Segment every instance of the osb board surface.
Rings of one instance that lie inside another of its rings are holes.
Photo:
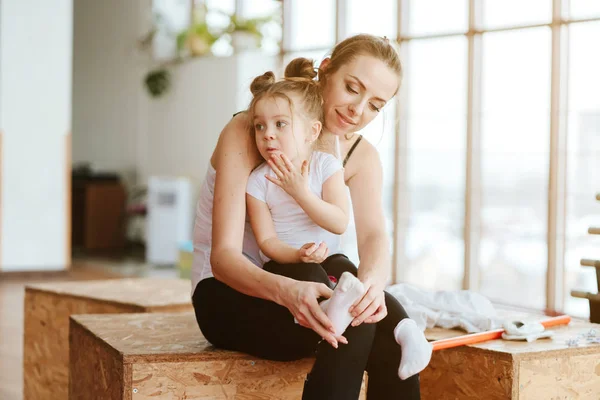
[[[172,308],[177,306],[192,309],[191,302],[191,285],[189,280],[179,279],[137,278],[125,279],[78,282],[62,282],[27,285],[25,291],[40,291],[54,293],[60,295],[100,300],[114,303],[134,305],[148,309],[164,307]]]
[[[600,337],[600,324],[596,324],[581,322],[576,322],[572,322],[567,326],[559,326],[548,329],[554,331],[556,335],[551,339],[541,339],[533,342],[519,341],[509,341],[500,339],[466,346],[473,349],[479,349],[488,350],[494,352],[510,354],[520,358],[531,358],[557,356],[564,354],[569,355],[597,353],[600,358],[600,344],[589,345],[580,340],[581,345],[577,347],[569,348],[566,341],[575,337],[579,334],[586,333],[593,329]],[[441,328],[434,328],[426,331],[426,337],[430,340],[438,340],[443,338],[460,336],[467,334],[463,332],[455,330],[445,330]],[[442,350],[445,351],[452,351],[452,349]]]
[[[496,306],[498,317],[504,320],[519,321],[537,321],[549,318],[541,313],[536,314],[527,313],[510,308]],[[458,329],[448,329],[436,327],[426,329],[425,334],[426,338],[431,341],[456,337],[468,334],[464,330]]]
[[[80,315],[72,317],[75,321],[83,326],[109,346],[123,354],[124,362],[156,362],[167,361],[172,362],[183,361],[228,359],[244,359],[251,360],[250,356],[240,353],[217,349],[204,338],[197,324],[194,313],[190,312],[175,313],[100,315]]]
[[[131,399],[130,391],[125,392],[125,387],[130,385],[131,366],[122,364],[119,358],[105,347],[92,335],[77,324],[71,324],[70,351],[70,369],[69,400],[87,400],[91,399],[104,400],[120,399],[125,398]]]
[[[299,399],[306,375],[315,361],[311,358],[286,363],[263,360],[242,353],[220,350],[209,344],[200,332],[193,313],[176,313],[172,314],[84,315],[72,316],[72,326],[77,326],[87,335],[94,338],[107,353],[131,367],[133,371],[131,391],[133,399],[158,398],[181,399],[205,398],[226,399]],[[82,335],[74,331],[73,335]]]
[[[580,341],[580,346],[570,348],[567,344],[567,340],[577,337],[580,334],[585,334],[593,329],[600,335],[600,325],[587,323],[572,323],[567,326],[559,326],[548,329],[555,332],[553,339],[540,339],[532,342],[520,341],[497,340],[470,346],[475,348],[510,354],[519,359],[532,358],[572,356],[580,354],[586,354],[595,353],[600,358],[600,344],[589,344],[584,340]]]
[[[241,399],[248,400],[255,399],[268,400],[272,399],[291,400],[300,399],[306,375],[312,367],[314,360],[310,359],[305,359],[295,362],[278,362],[262,360],[251,361],[242,360],[203,361],[192,363],[169,363],[133,364],[132,381],[132,399],[136,400],[161,398],[176,399]],[[365,385],[363,384],[360,399],[365,400]]]
[[[24,398],[33,400],[52,399],[66,399],[68,392],[69,344],[69,316],[73,314],[98,313],[118,313],[139,311],[136,307],[125,305],[120,306],[95,300],[75,301],[71,298],[58,296],[48,293],[28,290],[25,294],[24,338],[23,366],[24,370]]]
[[[519,378],[518,382],[519,400],[562,399],[600,400],[600,357],[597,353],[563,358],[553,358],[526,360],[519,362]]]
[[[468,347],[459,347],[459,348],[437,351],[433,353],[429,366],[420,375],[422,400],[437,400],[448,399],[471,400],[503,400],[511,398],[513,391],[514,366],[509,355],[495,354],[485,351],[476,351]]]

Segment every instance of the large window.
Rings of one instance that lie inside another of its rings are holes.
[[[585,291],[598,292],[594,268],[584,268],[579,265],[582,258],[600,258],[600,237],[587,234],[590,226],[600,227],[600,203],[593,198],[600,190],[600,74],[600,60],[592,49],[597,48],[597,40],[600,36],[600,21],[571,24],[569,38],[570,61],[569,76],[569,104],[567,118],[568,123],[567,160],[566,237],[565,268],[565,305],[568,312],[582,315],[588,307],[588,300],[570,297],[570,290],[574,288]]]
[[[480,288],[483,293],[494,299],[507,299],[506,293],[512,293],[508,301],[517,304],[525,304],[542,309],[545,305],[546,271],[548,250],[546,245],[548,189],[549,144],[551,32],[547,27],[505,31],[483,34],[483,43],[481,142],[481,223],[479,255]]]
[[[600,67],[596,49],[600,31],[600,2],[587,0],[554,1],[550,0],[376,0],[368,2],[358,0],[314,1],[292,0],[284,2],[288,18],[284,18],[284,62],[298,55],[312,56],[318,62],[329,53],[334,43],[356,33],[365,32],[397,39],[406,71],[397,107],[387,106],[384,115],[364,132],[380,151],[385,173],[384,201],[390,232],[394,239],[395,278],[431,289],[475,289],[495,300],[523,306],[561,310],[585,317],[589,312],[587,301],[571,298],[570,290],[597,291],[593,270],[579,266],[580,258],[600,258],[600,237],[587,234],[589,226],[600,226],[600,205],[594,198],[600,190]]]
[[[466,72],[467,41],[462,36],[453,37],[411,41],[406,44],[406,84],[408,89],[406,103],[406,132],[400,133],[407,136],[406,144],[398,155],[406,160],[406,182],[400,186],[401,207],[398,229],[403,232],[406,239],[400,244],[405,256],[405,263],[401,278],[424,287],[446,289],[461,289],[464,267],[464,244],[463,233],[465,181]]]

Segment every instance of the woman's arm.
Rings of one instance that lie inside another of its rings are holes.
[[[324,182],[322,200],[308,188],[308,163],[304,161],[301,171],[297,169],[284,154],[280,156],[275,155],[268,162],[278,179],[267,176],[270,181],[278,185],[294,198],[299,205],[316,224],[334,234],[341,234],[345,232],[349,221],[348,204],[343,177],[343,170],[336,172]]]
[[[251,136],[247,131],[247,116],[244,112],[231,120],[222,132],[211,161],[217,172],[216,177],[213,206],[211,264],[215,278],[236,290],[248,295],[273,301],[288,308],[301,325],[312,329],[336,348],[338,340],[345,342],[344,337],[333,337],[334,328],[330,321],[318,305],[317,298],[322,297],[330,297],[332,292],[324,283],[302,282],[267,272],[251,263],[242,253],[242,247],[245,223],[246,205],[245,196],[247,180],[254,166],[259,163],[259,156]]]
[[[353,322],[354,327],[363,322],[376,322],[382,319],[387,315],[383,291],[388,280],[391,264],[389,249],[389,243],[385,227],[385,220],[382,203],[382,196],[383,176],[381,162],[377,150],[367,142],[361,148],[360,153],[355,152],[349,163],[354,163],[352,170],[356,172],[348,180],[352,200],[357,236],[357,243],[360,262],[358,270],[358,278],[367,286],[367,291],[361,300],[355,304],[351,311],[356,318]]]
[[[279,296],[289,284],[285,279],[267,273],[250,262],[242,253],[242,248],[245,223],[245,196],[247,180],[253,168],[259,162],[259,157],[249,134],[244,134],[246,130],[246,114],[240,114],[233,118],[224,129],[221,134],[212,160],[216,171],[216,176],[213,205],[211,264],[215,278],[245,294],[270,300],[281,304],[282,300]]]

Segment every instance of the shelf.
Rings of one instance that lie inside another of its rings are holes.
[[[580,291],[576,290],[572,290],[571,292],[571,296],[574,297],[578,298],[582,298],[600,302],[600,293],[595,293]]]
[[[596,260],[588,259],[581,259],[580,264],[582,266],[588,266],[593,267],[600,268],[600,261]]]

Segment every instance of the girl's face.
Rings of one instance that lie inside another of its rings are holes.
[[[258,101],[255,105],[253,125],[257,147],[262,157],[266,160],[270,159],[273,154],[277,155],[284,154],[293,162],[307,160],[312,148],[312,144],[320,134],[321,126],[320,121],[310,121],[301,111],[303,104],[300,98],[294,94],[287,94],[293,105],[293,113],[290,107],[288,101],[280,97],[266,97]]]
[[[336,135],[342,135],[359,131],[375,118],[389,100],[393,97],[399,86],[399,77],[382,61],[371,56],[360,55],[351,61],[343,65],[332,74],[326,76],[326,81],[323,93],[325,118],[325,128],[330,132]],[[324,60],[321,66],[322,70],[326,71],[329,60]]]

